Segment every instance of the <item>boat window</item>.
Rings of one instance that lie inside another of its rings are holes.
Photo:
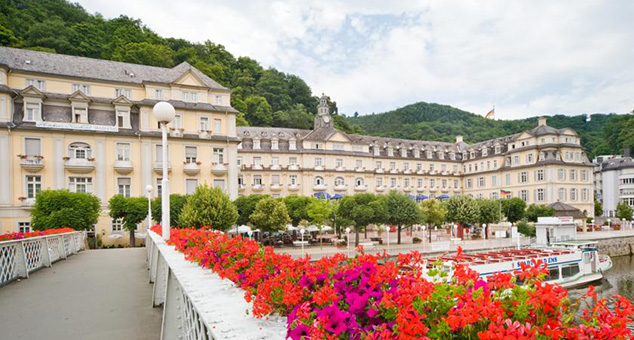
[[[562,277],[564,278],[571,277],[579,273],[580,272],[579,265],[577,264],[574,264],[570,265],[562,266]]]
[[[548,274],[546,278],[546,281],[555,280],[559,279],[559,267],[549,267],[548,270],[549,270]]]

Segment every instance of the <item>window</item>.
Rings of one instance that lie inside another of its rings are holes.
[[[495,192],[490,193],[490,199],[494,200],[498,200],[499,198],[499,192],[495,191]]]
[[[90,85],[82,84],[73,84],[72,87],[72,92],[80,91],[84,93],[85,94],[90,94]]]
[[[518,156],[514,156],[513,159],[513,165],[519,165],[520,163],[520,157]]]
[[[272,139],[271,140],[271,149],[274,150],[279,150],[279,140],[276,138]]]
[[[163,90],[161,89],[154,89],[154,98],[157,99],[163,99]]]
[[[390,168],[390,170],[396,170],[396,163],[394,162],[390,162],[389,166]]]
[[[558,169],[558,181],[565,181],[566,179],[566,173],[565,169]]]
[[[495,148],[495,154],[499,154],[501,151],[501,147],[498,145],[496,145]]]
[[[570,200],[574,202],[577,201],[577,189],[575,188],[571,188],[570,191]]]
[[[494,186],[498,186],[497,179],[497,175],[492,175],[491,180],[491,185]]]
[[[432,188],[436,186],[436,184],[435,179],[431,179],[429,180],[430,186],[430,188]]]
[[[222,134],[222,120],[220,119],[214,119],[214,133],[218,134]]]
[[[118,194],[122,195],[125,197],[130,197],[131,195],[131,179],[127,177],[120,177],[122,178],[117,178],[118,190]]]
[[[536,201],[541,202],[545,200],[545,190],[542,188],[535,190]]]
[[[341,144],[333,144],[333,150],[339,151],[343,151],[344,150],[344,146]]]
[[[573,181],[577,181],[577,170],[570,170],[570,180]]]
[[[432,171],[434,171],[435,165],[434,164],[430,164],[429,166],[429,170]]]
[[[322,165],[322,158],[315,158],[315,167],[321,167]]]
[[[507,174],[509,173],[505,174],[505,185],[511,185],[511,174]]]
[[[382,162],[380,161],[376,161],[375,166],[376,169],[378,170],[382,169]]]
[[[155,153],[156,151],[155,158],[156,162],[158,163],[162,163],[163,161],[163,155],[162,153],[163,149],[161,144],[157,144],[155,147]],[[168,155],[167,158],[169,161],[169,146],[168,144],[167,151]]]
[[[314,178],[314,185],[317,186],[321,186],[325,185],[325,183],[323,177],[319,176],[318,176]]]
[[[272,157],[271,160],[271,166],[274,167],[279,167],[279,157]]]
[[[409,164],[410,163],[407,162],[403,163],[403,170],[407,171],[408,169],[409,171]]]
[[[41,113],[40,104],[34,103],[25,103],[24,121],[29,121],[31,122],[36,121],[40,121],[41,119]]]
[[[336,167],[339,168],[343,168],[343,159],[336,159]]]
[[[253,157],[253,166],[261,166],[261,157]]]
[[[395,177],[391,177],[393,178],[390,178],[390,184],[392,188],[398,187],[397,186],[397,179]]]
[[[73,143],[69,145],[69,157],[73,159],[87,159],[92,157],[91,151],[91,147],[88,144],[84,143],[76,142],[78,143]]]
[[[405,188],[409,188],[410,186],[410,178],[406,178],[403,180],[403,184]]]
[[[481,152],[483,157],[486,157],[488,154],[488,149],[484,148],[483,148]]]
[[[321,149],[321,145],[318,143],[314,143],[313,145],[313,149]]]
[[[345,185],[345,181],[343,177],[336,177],[335,180],[335,186],[343,186]]]
[[[186,179],[186,194],[190,195],[194,193],[198,184],[198,179],[188,179],[190,178]]]
[[[586,170],[581,170],[581,181],[585,181],[584,182],[588,180],[588,171]]]
[[[120,88],[116,88],[115,91],[115,97],[124,96],[128,98],[132,97],[131,96],[131,90],[129,89]]]
[[[124,228],[123,218],[119,218],[115,219],[111,219],[111,231],[115,233],[118,233],[123,231],[124,230],[123,226]]]
[[[442,188],[447,188],[447,181],[446,179],[442,179]]]
[[[582,189],[581,192],[581,200],[584,201],[584,202],[589,200],[589,190],[587,189]]]
[[[22,222],[18,222],[18,232],[23,233],[31,232],[31,226],[30,222],[26,221]]]
[[[225,179],[214,179],[213,182],[213,187],[215,187],[220,188],[223,193],[226,191],[225,186]]]
[[[563,278],[566,278],[571,277],[576,275],[580,272],[579,265],[580,264],[576,263],[574,264],[573,264],[561,266],[561,273]]]
[[[519,172],[519,183],[527,183],[528,181],[528,172],[523,171],[525,172]]]
[[[216,95],[215,98],[215,104],[220,104],[218,105],[222,104],[222,96],[218,95]]]
[[[25,82],[26,87],[30,86],[34,86],[36,88],[41,91],[45,91],[45,81],[40,79],[26,79]]]
[[[293,186],[297,185],[298,181],[297,183],[298,178],[297,175],[290,175],[289,178],[289,183],[292,187]]]
[[[558,191],[558,200],[561,201],[566,201],[567,197],[567,190],[564,188],[559,188]]]
[[[479,188],[483,188],[485,185],[485,178],[483,177],[479,177],[478,180],[478,186]]]
[[[253,141],[253,148],[254,150],[258,150],[261,149],[261,144],[260,139],[254,138]]]
[[[406,148],[402,148],[401,151],[401,157],[407,157],[407,150]]]
[[[528,200],[528,194],[529,196],[528,190],[520,190],[519,193],[519,198],[525,202],[529,201]]]
[[[69,191],[73,192],[84,193],[92,193],[92,178],[90,177],[70,177],[69,180]]]
[[[262,179],[261,175],[254,175],[253,178],[253,185],[256,186],[261,186],[262,184]]]
[[[208,131],[210,130],[209,121],[209,117],[200,117],[199,120],[199,130],[202,131]]]
[[[193,146],[185,146],[185,161],[188,163],[195,163],[197,160],[197,147]]]
[[[530,164],[534,162],[534,154],[530,153],[532,154],[527,154],[526,157],[526,161],[529,165]]]
[[[224,164],[224,148],[213,148],[213,161],[218,164]]]
[[[30,156],[40,156],[41,154],[41,142],[39,138],[25,138],[25,144],[24,149],[25,155]],[[32,162],[36,160],[32,158],[30,159],[26,159],[26,161],[30,161]]]
[[[30,176],[26,176],[26,198],[29,199],[34,199],[41,190],[41,176],[29,175]]]
[[[387,154],[390,158],[391,157],[394,155],[393,150],[393,148],[392,147],[388,147],[387,150]]]
[[[355,179],[355,184],[357,187],[361,187],[364,186],[364,182],[363,178],[359,178],[361,177]]]
[[[455,189],[459,188],[459,181],[457,180],[452,181],[454,182],[454,188],[457,188]]]
[[[156,184],[157,192],[157,196],[160,197],[162,196],[162,178],[157,178],[157,186]]]
[[[289,165],[295,166],[296,164],[297,166],[297,158],[295,157],[290,157],[289,160]]]
[[[424,184],[423,179],[417,179],[417,186],[418,188],[422,188]]]
[[[238,156],[237,159],[237,164],[238,166],[242,166],[243,162],[243,156]]]
[[[87,123],[87,111],[85,107],[73,107],[72,109],[73,113],[72,118],[72,122],[77,123]]]
[[[289,140],[289,150],[296,150],[296,140]]]
[[[378,187],[382,187],[383,185],[383,178],[381,177],[377,177],[376,180],[376,186]]]
[[[544,181],[545,179],[545,171],[542,169],[535,171],[535,181]]]
[[[426,153],[426,158],[431,159],[432,157],[432,152],[431,150],[427,150]]]
[[[116,116],[117,118],[117,126],[121,128],[131,128],[130,123],[130,112],[126,110],[117,110]]]
[[[466,182],[466,187],[469,189],[473,188],[473,180],[471,179],[467,179]],[[430,182],[431,184],[431,179]]]
[[[416,166],[416,171],[422,171],[423,167],[423,164],[421,163],[417,163]]]
[[[196,92],[186,91],[182,91],[182,99],[183,101],[192,102],[196,102],[197,100],[197,94]]]
[[[182,129],[183,127],[182,119],[182,115],[178,114],[176,114],[173,121],[171,122],[171,126],[175,129]]]

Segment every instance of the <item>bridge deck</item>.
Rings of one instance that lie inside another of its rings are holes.
[[[155,340],[160,338],[162,308],[151,308],[152,286],[149,282],[144,248],[125,248],[127,249],[87,250],[56,263],[50,268],[46,268],[31,274],[29,279],[12,283],[0,289],[0,338],[5,339],[34,339],[61,340],[74,339],[95,340],[99,339],[124,340]]]

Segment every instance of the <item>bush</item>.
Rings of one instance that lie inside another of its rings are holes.
[[[170,223],[172,227],[176,226],[177,227],[179,226],[178,219],[187,200],[188,195],[174,194],[170,194]],[[152,200],[152,219],[160,224],[162,221],[162,198],[159,196]]]
[[[256,205],[253,213],[251,214],[250,219],[251,223],[257,228],[264,232],[271,232],[283,230],[286,225],[291,222],[291,220],[287,212],[286,206],[283,201],[277,199],[269,196],[266,196],[259,200]]]
[[[526,220],[523,220],[518,223],[518,232],[522,234],[523,235],[530,237],[535,237],[536,235],[536,228],[528,223]]]
[[[56,228],[68,227],[77,230],[90,230],[97,223],[100,211],[100,201],[96,196],[86,193],[75,193],[64,190],[46,190],[41,192],[37,195],[35,204],[31,212],[31,225],[34,230],[42,230]]]
[[[533,222],[537,222],[538,217],[550,217],[555,215],[555,209],[546,205],[540,205],[532,204],[525,210],[525,217],[528,221]]]
[[[416,244],[421,243],[422,241],[422,239],[417,237],[413,237],[413,243]]]
[[[234,225],[238,217],[238,213],[236,208],[227,195],[222,192],[220,188],[215,187],[213,188],[207,185],[199,185],[193,194],[188,197],[186,202],[179,217],[179,224],[183,227],[191,227],[200,228],[206,226],[222,231],[226,231]]]

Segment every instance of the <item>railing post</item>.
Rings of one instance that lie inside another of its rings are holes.
[[[176,278],[169,268],[167,271],[167,283],[164,306],[163,307],[163,316],[161,330],[161,340],[181,339],[182,335],[181,312],[182,306],[180,286]]]
[[[46,267],[51,267],[52,263],[48,245],[48,237],[44,236],[40,241],[41,246],[40,247],[41,256],[43,264]]]
[[[16,261],[15,263],[16,273],[18,277],[27,278],[29,277],[28,268],[27,264],[26,253],[23,241],[20,241],[18,246],[16,248],[17,252],[16,253]]]
[[[150,264],[150,282],[153,283],[156,281],[156,275],[158,260],[158,255],[159,253],[158,248],[155,244],[152,250],[152,261]]]
[[[65,247],[64,243],[64,239],[63,235],[59,235],[61,236],[58,236],[58,248],[60,256],[60,258],[65,259],[67,259],[67,256]]]
[[[153,307],[159,306],[165,302],[166,290],[167,286],[168,274],[169,268],[163,257],[163,255],[159,253],[158,255],[157,262],[156,275],[154,283],[153,292]]]

